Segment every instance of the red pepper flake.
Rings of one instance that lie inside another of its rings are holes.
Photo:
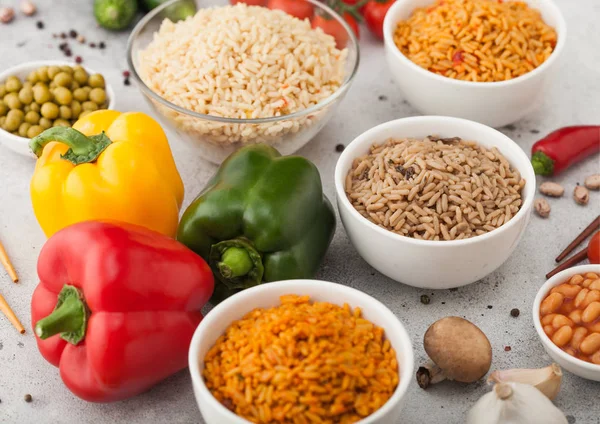
[[[75,58],[75,62],[78,64],[82,63],[83,60],[81,56],[76,56]]]
[[[130,77],[130,72],[128,70],[124,70],[126,71],[123,71],[123,76],[126,78]]]
[[[511,346],[506,346],[505,345],[504,350],[507,352],[511,351]]]
[[[452,57],[452,62],[453,60],[454,65],[458,65],[462,63],[463,61],[463,52],[461,51],[456,51]]]

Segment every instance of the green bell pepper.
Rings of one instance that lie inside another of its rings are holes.
[[[238,291],[266,282],[302,278],[313,278],[332,239],[335,229],[335,215],[332,205],[323,194],[319,171],[313,163],[299,156],[283,156],[275,149],[263,143],[242,148],[228,157],[200,194],[185,211],[179,225],[177,239],[201,256],[209,263],[216,278],[215,291],[211,302],[216,303]]]

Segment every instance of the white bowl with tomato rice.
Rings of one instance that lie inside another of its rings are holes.
[[[395,32],[399,22],[408,20],[416,9],[430,7],[433,14],[436,0],[397,0],[389,10],[385,18],[383,32],[388,67],[405,97],[413,106],[424,114],[451,116],[473,120],[494,127],[501,127],[517,121],[535,110],[541,103],[545,92],[550,82],[555,65],[565,46],[567,33],[566,24],[561,12],[552,0],[525,0],[528,6],[539,11],[544,22],[556,32],[556,44],[548,58],[532,70],[508,80],[476,81],[450,78],[442,74],[453,70],[449,69],[438,74],[418,65],[401,52],[395,42]],[[409,47],[416,52],[425,47],[417,43]],[[484,69],[481,62],[477,59],[478,66],[477,71]],[[448,17],[444,21],[453,24],[452,18]],[[432,63],[436,63],[434,56],[430,56]],[[453,66],[461,64],[452,60]],[[505,4],[513,3],[507,0]],[[475,52],[470,58],[475,58]]]
[[[399,377],[398,384],[387,401],[378,409],[362,419],[353,422],[360,424],[386,424],[398,422],[408,388],[413,380],[414,362],[414,354],[410,338],[402,323],[385,305],[363,292],[340,284],[315,280],[289,280],[264,284],[245,290],[227,299],[210,311],[198,327],[192,339],[189,354],[189,366],[195,395],[200,411],[207,424],[246,424],[250,422],[234,413],[215,398],[207,386],[203,373],[205,369],[205,359],[209,351],[234,322],[242,319],[257,308],[272,308],[280,305],[280,297],[289,295],[310,296],[310,302],[326,302],[342,308],[346,302],[351,309],[361,308],[363,318],[383,330],[385,340],[395,352]]]

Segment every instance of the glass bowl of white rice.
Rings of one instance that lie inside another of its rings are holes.
[[[310,141],[327,123],[352,83],[358,67],[359,51],[356,37],[344,20],[333,10],[316,0],[304,0],[314,16],[301,20],[282,11],[239,3],[231,6],[224,0],[196,0],[198,11],[194,16],[174,22],[164,17],[166,9],[191,0],[172,0],[149,12],[133,30],[128,41],[127,58],[133,79],[163,124],[174,131],[203,158],[218,164],[240,147],[254,143],[268,143],[285,155],[293,153]],[[336,38],[313,26],[314,20],[336,22]]]

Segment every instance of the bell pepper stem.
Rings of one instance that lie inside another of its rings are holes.
[[[246,249],[239,247],[230,247],[223,252],[220,263],[218,262],[217,266],[222,276],[227,279],[238,277],[248,274],[253,267],[253,263]]]
[[[230,290],[234,290],[248,288],[256,285],[261,284],[264,272],[264,267],[261,254],[257,251],[252,242],[243,237],[240,237],[222,241],[211,246],[211,250],[209,256],[209,264],[216,278]]]
[[[544,153],[540,151],[536,151],[532,156],[531,161],[534,171],[535,175],[551,176],[554,170],[554,162],[549,156]]]
[[[44,148],[49,142],[54,141],[60,142],[69,146],[69,150],[60,157],[71,162],[75,165],[92,162],[96,160],[101,153],[111,144],[111,140],[103,133],[93,136],[87,136],[73,128],[65,127],[54,127],[46,130],[37,136],[31,139],[29,144],[30,148],[37,157],[40,157]]]
[[[76,288],[69,285],[65,285],[58,296],[58,302],[53,312],[49,315],[37,322],[35,326],[35,332],[38,337],[43,340],[58,334],[65,340],[76,345],[84,338],[87,324],[87,308],[80,291]]]

